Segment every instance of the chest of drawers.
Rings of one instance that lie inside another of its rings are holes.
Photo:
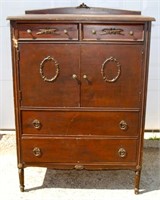
[[[40,166],[51,167],[54,169],[75,169],[79,170],[86,169],[130,169],[135,171],[135,193],[138,194],[142,161],[143,139],[146,99],[150,36],[151,22],[154,18],[141,16],[140,12],[95,8],[89,8],[84,4],[76,8],[53,9],[32,11],[26,11],[26,15],[8,18],[11,22],[12,53],[13,67],[14,90],[16,125],[17,151],[20,185],[20,189],[24,192],[24,168],[30,166]]]

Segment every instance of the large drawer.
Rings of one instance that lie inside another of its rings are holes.
[[[84,24],[83,27],[83,40],[93,40],[102,41],[106,40],[125,41],[143,41],[144,39],[144,27],[142,24],[138,25],[133,24],[133,25],[128,24],[130,25],[124,24],[126,25],[114,24]]]
[[[102,112],[94,111],[80,111],[82,112],[71,111],[67,112],[67,111],[61,112],[63,111],[22,111],[22,124],[23,134],[39,134],[58,135],[56,136],[63,135],[65,136],[70,135],[95,135],[118,136],[137,136],[139,127],[139,112],[119,111],[112,112],[108,111],[109,112],[101,111]]]
[[[44,24],[38,23],[40,24],[20,24],[18,28],[19,32],[19,39],[29,39],[34,40],[39,39],[43,39],[60,40],[78,40],[78,25],[76,24]]]
[[[128,140],[126,139],[122,140],[114,139],[110,140],[101,138],[92,139],[84,138],[61,138],[55,138],[28,138],[22,139],[22,161],[28,163],[34,162],[37,163],[41,162],[64,163],[92,163],[115,162],[119,163],[132,162],[136,162],[137,148],[137,140]]]

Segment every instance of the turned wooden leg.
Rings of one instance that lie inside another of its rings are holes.
[[[22,164],[18,164],[18,169],[19,177],[20,187],[20,191],[23,192],[24,192],[24,186],[25,188],[24,183],[24,169]]]
[[[140,180],[141,170],[137,170],[136,172],[135,170],[135,186],[134,190],[135,194],[139,194],[139,188]]]

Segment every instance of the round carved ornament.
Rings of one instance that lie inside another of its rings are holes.
[[[102,65],[101,72],[103,79],[105,82],[115,82],[119,77],[121,73],[121,66],[119,62],[118,62],[116,58],[112,57],[108,58],[107,58]],[[117,73],[116,74],[113,78],[109,78],[105,72],[105,68],[107,67],[107,64],[111,63],[109,62],[114,62],[117,69]]]
[[[53,58],[54,57],[49,56],[45,58],[44,58],[40,64],[40,74],[43,80],[47,82],[54,82],[57,78],[59,74],[60,70],[58,62]],[[50,78],[47,78],[44,74],[44,67],[46,63],[46,62],[50,62],[51,60],[54,64],[56,68],[56,72],[54,76]]]

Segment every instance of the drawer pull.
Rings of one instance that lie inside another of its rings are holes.
[[[40,64],[40,74],[43,80],[47,82],[54,82],[57,78],[59,75],[60,70],[59,65],[59,64],[53,57],[49,56],[43,59],[43,60]],[[44,71],[43,70],[46,62],[51,62],[52,61],[53,62],[56,68],[56,71],[54,76],[50,78],[48,78],[44,75]]]
[[[119,35],[123,35],[125,34],[121,32],[125,31],[123,29],[109,28],[104,28],[103,30],[102,28],[102,33],[99,34],[104,35],[110,34],[111,35],[117,35],[115,34]]]
[[[121,66],[119,62],[118,63],[117,59],[111,56],[111,57],[106,59],[102,65],[101,72],[103,79],[105,82],[115,82],[119,77],[121,73]],[[106,65],[110,62],[114,62],[117,68],[117,72],[114,78],[110,79],[109,79],[105,73],[105,69]]]
[[[133,33],[135,32],[131,31],[128,33],[132,36],[135,34]]]
[[[87,75],[84,74],[83,77],[83,79],[87,81],[88,83],[88,84],[92,82],[88,79]]]
[[[73,73],[72,78],[77,81],[78,84],[80,84],[80,81],[75,73],[74,75]]]
[[[96,34],[96,30],[92,30],[92,34],[95,35]]]
[[[39,120],[35,119],[32,123],[34,128],[36,129],[40,129],[41,127],[41,122]]]
[[[55,28],[50,29],[52,28],[47,28],[45,29],[39,29],[39,32],[35,33],[38,35],[47,34],[58,34],[57,31],[59,31]]]
[[[76,167],[73,167],[77,170],[83,170],[84,168],[84,166],[82,165],[78,165],[80,164],[74,166]]]
[[[68,32],[65,28],[64,30],[64,34],[68,35]]]
[[[39,157],[42,155],[41,149],[37,147],[36,146],[33,150],[33,152],[34,156]]]
[[[118,155],[122,158],[126,157],[127,153],[125,149],[124,148],[120,148],[118,151]]]
[[[120,129],[123,130],[127,130],[128,129],[128,125],[123,119],[119,124]]]
[[[35,39],[35,38],[32,33],[32,31],[33,30],[29,29],[28,28],[27,33],[30,34],[33,39]]]

